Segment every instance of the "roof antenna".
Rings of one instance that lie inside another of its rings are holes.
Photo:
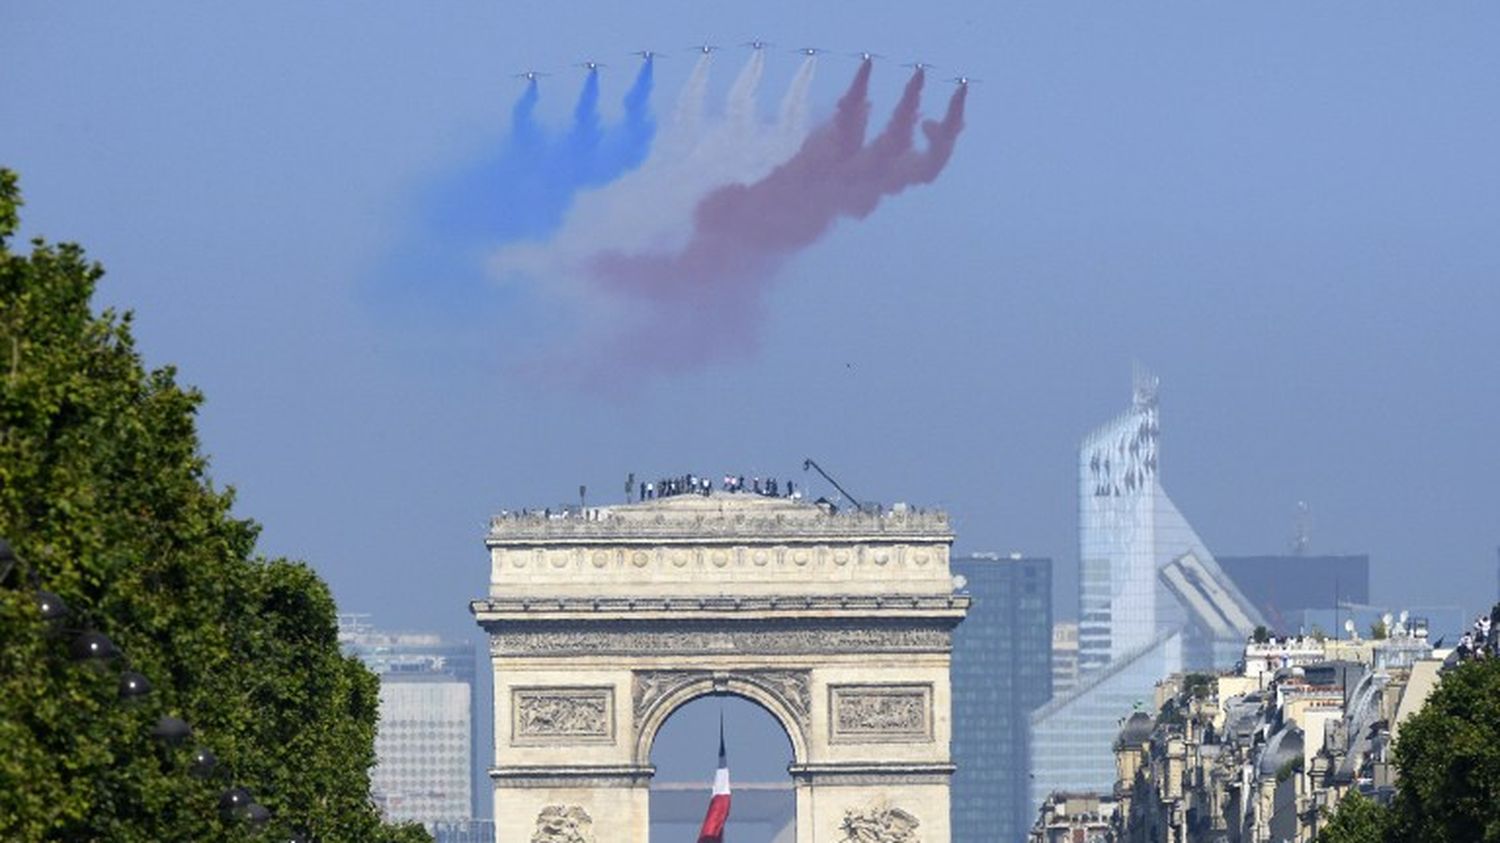
[[[1299,500],[1296,505],[1293,528],[1293,535],[1290,546],[1293,555],[1299,557],[1304,556],[1310,543],[1312,528],[1312,511],[1310,505],[1305,501]]]
[[[804,471],[811,469],[816,471],[826,480],[830,483],[841,493],[853,503],[859,511],[865,511],[865,505],[846,490],[814,461],[810,458],[804,459]]]

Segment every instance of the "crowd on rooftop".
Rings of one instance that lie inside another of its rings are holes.
[[[1478,615],[1470,629],[1462,634],[1455,649],[1455,654],[1460,661],[1497,657],[1500,653],[1500,604],[1496,604],[1490,615]]]
[[[634,488],[633,478],[627,482],[627,493],[638,495],[637,500],[641,501],[685,495],[709,496],[715,488],[714,481],[709,477],[690,473],[645,482]],[[801,499],[802,494],[792,481],[753,476],[748,483],[744,475],[725,474],[719,484],[720,491],[731,493],[748,493],[762,496]]]

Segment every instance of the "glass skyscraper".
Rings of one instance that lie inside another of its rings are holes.
[[[372,793],[384,816],[391,820],[422,822],[432,831],[438,823],[450,824],[469,821],[473,816],[477,748],[473,737],[476,652],[470,643],[446,641],[432,634],[394,633],[375,630],[360,615],[341,615],[339,638],[345,652],[362,660],[380,678],[380,709],[375,746],[377,762],[371,774]]]
[[[1243,597],[1163,490],[1160,481],[1160,426],[1156,378],[1137,372],[1131,408],[1083,439],[1079,455],[1079,524],[1080,576],[1078,685],[1032,715],[1032,811],[1054,790],[1106,791],[1116,779],[1112,747],[1119,723],[1138,704],[1149,704],[1156,681],[1177,671],[1233,666],[1248,635],[1263,621],[1253,605]]]
[[[1031,824],[1027,785],[1029,714],[1051,696],[1051,559],[991,554],[952,557],[952,571],[963,578],[962,590],[973,599],[968,616],[955,632],[951,670],[953,733],[952,756],[957,769],[951,783],[951,839],[956,843],[982,843],[1023,840]]]

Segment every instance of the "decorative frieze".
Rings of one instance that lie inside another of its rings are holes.
[[[512,689],[512,745],[562,745],[572,743],[613,743],[615,732],[613,687],[518,687]]]
[[[812,655],[862,653],[945,653],[951,651],[951,631],[944,625],[893,627],[780,628],[768,623],[738,629],[674,628],[610,628],[606,625],[591,629],[502,629],[491,632],[491,654],[497,656],[648,656],[670,653],[680,656],[727,654],[773,655]]]
[[[831,741],[847,743],[922,742],[932,741],[932,686],[928,684],[902,685],[832,685],[829,690]]]

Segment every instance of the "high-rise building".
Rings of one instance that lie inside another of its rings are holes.
[[[416,821],[434,829],[438,823],[463,823],[473,817],[476,758],[473,734],[476,650],[470,643],[446,641],[433,634],[394,633],[377,630],[361,615],[341,615],[339,638],[345,652],[362,660],[380,678],[380,709],[375,748],[378,762],[372,772],[372,793],[384,816],[393,821]]]
[[[496,836],[494,820],[485,819],[473,819],[462,821],[436,823],[430,830],[433,836],[434,843],[494,843]]]
[[[1056,696],[1068,693],[1075,687],[1078,679],[1078,624],[1074,622],[1060,622],[1053,625],[1052,634],[1052,695]]]
[[[1083,439],[1079,459],[1080,565],[1079,684],[1067,694],[1058,695],[1032,715],[1032,806],[1037,808],[1051,791],[1109,790],[1115,777],[1112,747],[1120,719],[1138,705],[1149,704],[1155,681],[1177,671],[1233,666],[1245,639],[1264,620],[1252,604],[1242,595],[1164,491],[1160,483],[1159,422],[1156,378],[1137,372],[1131,408]]]
[[[951,566],[972,602],[969,614],[954,636],[952,663],[953,759],[958,768],[952,780],[951,805],[952,840],[958,843],[1022,840],[1032,821],[1027,782],[1029,763],[1027,747],[1029,713],[1051,695],[1051,559],[991,554],[953,556]]]
[[[1336,603],[1364,604],[1369,602],[1369,556],[1364,554],[1351,555],[1276,555],[1217,557],[1219,563],[1243,594],[1261,613],[1271,630],[1288,634],[1297,632],[1299,619],[1304,610],[1332,609]]]

